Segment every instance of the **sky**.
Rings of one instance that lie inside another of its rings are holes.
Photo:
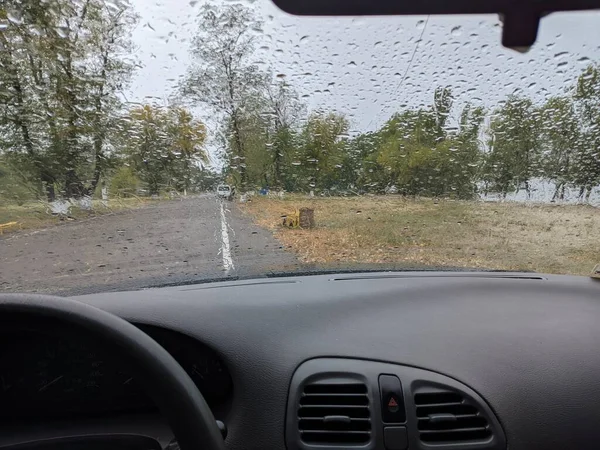
[[[256,62],[271,69],[293,86],[311,110],[334,110],[348,115],[353,133],[377,129],[396,111],[402,108],[431,104],[436,86],[452,86],[455,97],[454,119],[465,102],[492,108],[512,93],[520,93],[540,102],[550,96],[559,95],[572,86],[578,75],[591,61],[600,61],[600,12],[568,13],[553,14],[542,20],[536,44],[525,55],[501,46],[501,25],[496,15],[465,16],[311,17],[296,17],[283,12],[268,0],[242,2],[254,9],[264,25],[255,57]],[[185,73],[190,60],[189,49],[203,0],[130,0],[141,19],[132,35],[141,68],[137,71],[126,98],[132,102],[166,102],[177,80]],[[232,3],[226,0],[209,0],[214,5]],[[211,113],[202,109],[198,112],[207,120]]]

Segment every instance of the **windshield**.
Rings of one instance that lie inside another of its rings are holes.
[[[297,17],[280,12],[270,1],[108,0],[7,0],[0,9],[0,291],[70,294],[299,273],[387,270],[494,270],[589,275],[600,257],[600,12],[552,14],[542,20],[537,42],[523,53],[501,47],[501,23],[497,16]]]

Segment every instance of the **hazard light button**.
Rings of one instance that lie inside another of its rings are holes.
[[[402,388],[399,378],[393,375],[379,375],[379,383],[382,412],[382,418],[384,423],[404,423],[406,418]]]

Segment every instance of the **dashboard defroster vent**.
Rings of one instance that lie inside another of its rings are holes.
[[[436,389],[434,390],[422,390],[414,394],[419,435],[422,442],[428,444],[449,444],[483,442],[492,439],[492,432],[487,419],[483,416],[479,407],[462,394],[453,391]]]
[[[338,445],[342,446],[355,445],[363,445],[371,440],[371,425],[369,397],[367,386],[362,383],[321,383],[306,384],[301,395],[298,407],[298,426],[301,440],[306,444],[319,445]]]

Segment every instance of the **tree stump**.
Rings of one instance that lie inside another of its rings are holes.
[[[314,215],[314,209],[308,208],[300,208],[299,213],[299,226],[305,229],[314,228],[315,224]]]

